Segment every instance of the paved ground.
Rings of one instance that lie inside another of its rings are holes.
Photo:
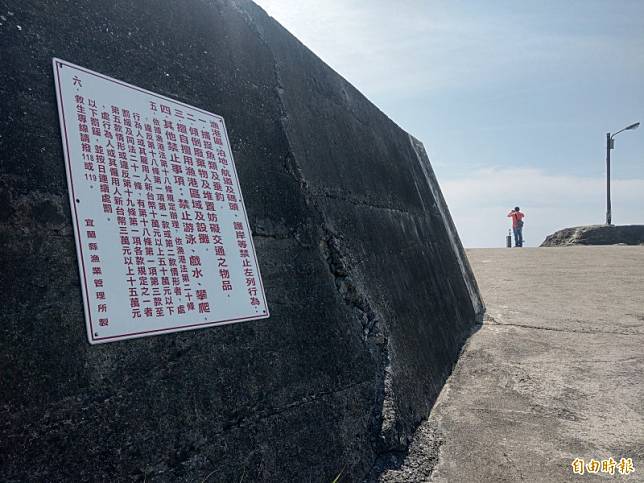
[[[429,419],[418,430],[409,455],[401,469],[383,474],[383,481],[473,482],[478,481],[578,481],[599,480],[601,476],[572,474],[571,462],[578,457],[586,460],[631,457],[636,471],[625,478],[616,470],[614,476],[604,475],[607,480],[644,481],[644,247],[609,247],[585,247],[470,250],[468,254],[488,309],[488,317],[481,329],[471,337],[452,376],[443,390]]]

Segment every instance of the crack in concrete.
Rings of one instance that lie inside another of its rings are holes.
[[[488,315],[483,325],[496,326],[505,326],[539,330],[559,332],[589,334],[589,335],[600,334],[605,334],[618,335],[633,336],[644,335],[644,334],[636,332],[627,332],[598,330],[579,330],[539,326],[526,324],[508,323],[504,323],[498,322]]]
[[[366,341],[373,333],[379,321],[376,311],[372,306],[364,292],[357,285],[350,274],[350,268],[347,259],[343,256],[339,247],[340,243],[339,238],[326,229],[327,233],[320,243],[320,248],[328,266],[330,272],[333,276],[336,289],[341,296],[346,305],[355,310],[357,314],[357,318],[361,321],[363,330],[363,339]]]
[[[293,238],[290,235],[273,233],[261,233],[253,232],[252,236],[254,237],[252,238],[263,238],[279,240],[284,240]]]
[[[644,360],[644,357],[629,357],[631,358],[615,359],[611,360],[577,359],[571,359],[567,362],[572,363],[630,363],[635,362],[640,360]],[[520,366],[524,365],[529,366],[534,366],[535,364],[544,365],[560,365],[562,361],[532,361],[525,363],[519,361],[509,365],[515,365]]]
[[[374,424],[379,428],[373,446],[375,457],[366,477],[366,481],[374,480],[385,468],[400,466],[408,451],[408,444],[399,427],[398,413],[396,405],[388,335],[382,317],[351,272],[351,264],[341,248],[342,241],[324,225],[326,236],[320,241],[320,248],[333,278],[338,293],[345,304],[352,310],[362,326],[362,336],[367,348],[374,358],[379,361],[380,368],[376,380],[376,401],[374,413]]]
[[[367,201],[346,193],[334,192],[326,190],[314,189],[313,192],[314,195],[336,200],[347,202],[355,206],[362,206],[370,208],[391,211],[408,215],[412,215],[416,214],[419,215],[422,213],[415,213],[409,210],[384,204],[379,204]]]
[[[244,427],[251,423],[254,423],[283,413],[326,397],[348,391],[358,386],[365,384],[371,384],[371,381],[361,381],[330,391],[325,391],[315,394],[306,396],[297,401],[292,402],[284,406],[265,411],[253,412],[251,416],[239,418],[237,421],[223,425],[223,430],[213,433],[213,435],[222,434],[231,430]]]

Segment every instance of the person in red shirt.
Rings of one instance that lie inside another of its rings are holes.
[[[514,234],[515,243],[515,247],[523,247],[523,238],[522,234],[523,224],[523,218],[526,216],[519,210],[521,209],[517,206],[506,216],[512,218],[512,226]]]

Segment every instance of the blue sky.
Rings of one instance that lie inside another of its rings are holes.
[[[320,3],[309,0],[260,0],[256,2],[393,119],[425,144],[465,247],[502,246],[508,226],[507,211],[518,203],[526,214],[525,235],[527,245],[539,245],[547,234],[564,227],[605,221],[605,134],[644,119],[644,2],[637,0],[536,1],[328,0]],[[644,223],[644,128],[618,134],[613,154],[613,222],[619,224]]]

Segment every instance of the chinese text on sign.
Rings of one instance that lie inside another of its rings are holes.
[[[89,342],[98,343],[269,317],[268,308],[237,175],[223,118],[219,116],[167,98],[58,59],[53,59],[56,88]]]

